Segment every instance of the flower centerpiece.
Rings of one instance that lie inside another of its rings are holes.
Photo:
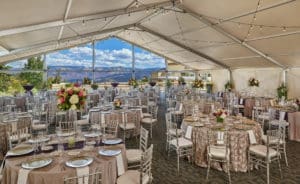
[[[252,87],[253,86],[259,87],[259,81],[258,80],[254,78],[250,78],[248,81],[248,85]]]
[[[217,122],[224,122],[224,119],[227,117],[228,113],[226,110],[222,109],[219,109],[214,112],[213,113],[213,114],[216,118]]]
[[[133,88],[137,88],[138,87],[138,83],[136,79],[131,78],[128,82],[129,87],[130,86],[133,86]]]
[[[193,81],[192,87],[195,88],[203,88],[204,85],[202,80],[196,79]]]
[[[183,93],[187,95],[191,93],[191,90],[187,88],[183,90]]]
[[[58,109],[63,110],[67,110],[71,109],[72,110],[81,109],[84,107],[86,99],[87,94],[85,89],[83,88],[78,87],[75,85],[70,86],[72,87],[65,88],[61,88],[57,93],[57,105]]]
[[[122,103],[120,99],[116,99],[113,104],[114,104],[115,109],[121,109],[121,107]]]

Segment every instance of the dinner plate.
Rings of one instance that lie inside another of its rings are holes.
[[[122,142],[122,139],[118,138],[114,139],[107,139],[102,141],[103,143],[109,145],[113,145],[118,144]]]
[[[32,138],[27,141],[32,144],[40,143],[49,141],[51,139],[48,137],[41,137],[39,138],[34,138],[36,139]]]
[[[93,162],[93,158],[92,157],[84,156],[79,156],[81,157],[76,157],[69,159],[71,160],[66,161],[66,166],[75,168],[84,167],[89,165]]]
[[[27,154],[32,152],[35,150],[30,146],[21,146],[23,147],[18,147],[11,150],[7,152],[7,155],[10,156],[18,156]]]
[[[95,133],[90,133],[84,134],[84,137],[90,138],[94,138],[98,137],[102,135],[102,133],[98,132],[93,132]]]
[[[73,132],[63,132],[57,133],[57,136],[62,137],[66,137],[70,136],[75,135],[75,132],[71,131]]]
[[[99,154],[105,156],[115,156],[120,154],[121,152],[121,150],[120,149],[116,150],[114,150],[104,149],[106,150],[102,149],[100,151],[99,149]]]
[[[22,163],[21,166],[22,168],[27,169],[35,169],[44,167],[48,165],[52,162],[52,158],[34,158],[36,159],[32,159]]]

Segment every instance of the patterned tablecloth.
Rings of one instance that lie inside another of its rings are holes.
[[[255,122],[251,125],[249,124],[251,120],[243,120],[248,122],[247,124],[241,123],[235,124],[229,128],[228,134],[229,136],[230,160],[231,163],[230,168],[231,171],[240,172],[246,172],[248,167],[247,162],[247,152],[250,144],[249,142],[249,138],[247,130],[253,130],[257,141],[260,142],[261,138],[261,128],[259,124]],[[202,127],[193,127],[192,136],[192,140],[194,148],[195,154],[195,161],[196,165],[203,167],[207,167],[207,146],[208,130],[212,127],[216,126],[220,126],[220,124],[215,124],[211,125],[206,125]],[[213,163],[213,167],[217,169],[222,170],[222,168],[219,163]],[[185,126],[190,122],[184,121]]]

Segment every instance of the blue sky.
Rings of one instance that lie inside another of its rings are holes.
[[[96,42],[95,48],[96,56],[96,60],[95,67],[116,67],[118,66],[123,67],[131,67],[132,56],[131,47],[129,43],[123,41],[116,38],[112,38],[105,40]],[[92,67],[92,47],[91,43],[60,51],[47,54],[47,66],[83,66],[87,68]],[[137,47],[135,47],[136,68],[165,68],[165,63],[164,59],[154,54]],[[26,62],[26,60],[21,60],[7,64],[15,68],[22,68]]]

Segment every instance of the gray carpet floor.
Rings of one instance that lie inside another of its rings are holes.
[[[167,153],[165,150],[165,122],[164,118],[165,113],[165,109],[163,105],[159,106],[158,123],[154,126],[153,133],[153,137],[150,143],[154,145],[152,172],[154,177],[153,184],[198,184],[202,183],[219,184],[228,183],[227,174],[213,169],[211,170],[209,180],[206,182],[206,169],[190,163],[185,159],[180,159],[180,174],[177,176],[177,164],[176,153],[172,154],[168,157]],[[290,184],[300,184],[300,143],[292,141],[287,141],[287,147],[289,166],[287,167],[283,159],[281,162],[283,177],[281,180],[277,162],[271,164],[270,175],[270,183],[275,184],[279,183]],[[266,169],[260,167],[260,169],[249,172],[251,173],[231,172],[232,184],[242,184],[240,183],[251,184],[255,184],[266,183]],[[127,141],[127,147],[133,147],[137,146],[137,141]]]

